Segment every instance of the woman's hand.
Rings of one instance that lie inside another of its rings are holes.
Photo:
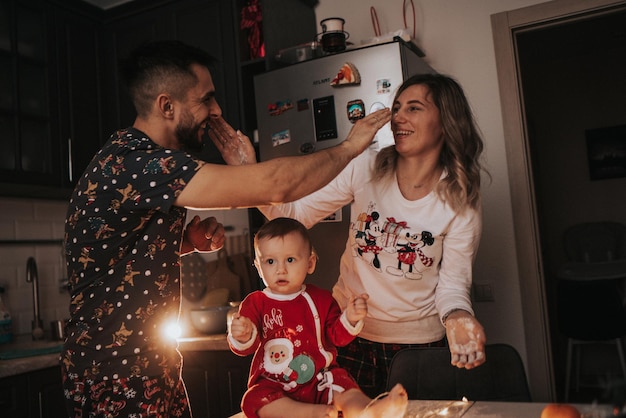
[[[469,313],[463,310],[457,310],[449,314],[445,321],[445,325],[451,356],[451,364],[460,368],[471,369],[484,363],[486,359],[485,352],[485,346],[486,338],[484,330],[481,324]]]
[[[230,165],[243,165],[256,163],[256,156],[254,148],[248,137],[238,130],[236,131],[221,117],[210,119],[209,123],[210,129],[207,133],[220,152],[225,162]]]

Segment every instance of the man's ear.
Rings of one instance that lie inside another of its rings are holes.
[[[174,113],[174,107],[171,99],[168,95],[162,94],[157,97],[157,103],[159,110],[164,116],[169,118],[173,117]]]

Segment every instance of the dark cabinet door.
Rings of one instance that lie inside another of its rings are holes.
[[[3,149],[0,159],[0,194],[30,197],[67,198],[76,180],[101,144],[100,93],[100,63],[97,20],[85,13],[74,10],[72,2],[3,0],[0,5],[0,133]]]
[[[56,366],[29,373],[28,376],[29,415],[32,418],[57,418],[66,415],[66,409],[62,385],[61,368]]]
[[[241,399],[247,388],[247,380],[251,361],[251,357],[240,357],[228,351],[192,351],[183,353],[184,362],[183,375],[188,393],[194,418],[218,418],[227,417],[240,412]]]
[[[57,366],[47,368],[0,379],[0,410],[3,417],[20,418],[57,418],[66,416],[66,410],[62,386],[61,369]]]
[[[57,8],[54,13],[56,43],[57,75],[59,93],[56,101],[59,117],[59,140],[65,163],[62,168],[62,187],[72,188],[80,175],[103,143],[105,135],[102,131],[101,112],[101,90],[100,85],[101,71],[107,67],[100,58],[98,36],[100,25],[97,20],[85,14],[67,9]]]
[[[60,180],[60,168],[62,161],[58,144],[56,140],[57,129],[53,107],[55,92],[54,67],[54,53],[53,44],[50,40],[51,23],[43,1],[32,0],[27,2],[14,0],[3,0],[0,4],[0,135],[3,151],[0,155],[0,183],[36,184],[47,186],[57,185]]]
[[[0,379],[0,410],[4,416],[19,418],[28,418],[28,380],[26,374],[13,376]]]

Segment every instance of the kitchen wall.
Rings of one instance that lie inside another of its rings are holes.
[[[26,271],[27,259],[32,256],[36,259],[39,281],[39,294],[40,316],[44,322],[44,329],[49,332],[51,320],[68,318],[69,292],[60,290],[61,281],[67,277],[62,267],[62,247],[61,242],[63,235],[65,212],[67,206],[66,202],[26,199],[0,198],[0,212],[3,216],[0,220],[0,239],[3,243],[0,247],[0,283],[5,289],[3,299],[12,315],[14,334],[30,334],[33,317],[33,285],[26,282]],[[46,244],[29,244],[28,241],[47,241],[51,242]]]
[[[492,177],[492,183],[485,182],[483,188],[484,223],[483,236],[475,265],[474,283],[490,284],[495,301],[491,302],[478,302],[474,305],[478,317],[485,326],[489,343],[503,342],[514,345],[526,361],[526,349],[520,295],[520,280],[517,267],[508,173],[493,41],[490,17],[493,14],[545,2],[536,0],[485,0],[469,2],[462,0],[414,0],[415,10],[415,37],[419,46],[426,54],[425,60],[439,72],[453,76],[463,86],[485,140],[485,163]],[[315,11],[318,22],[327,17],[343,17],[346,21],[344,28],[350,35],[348,41],[358,44],[375,36],[370,13],[370,6],[375,7],[382,33],[394,32],[405,27],[403,16],[403,3],[407,3],[407,23],[412,34],[413,16],[410,1],[396,0],[321,0]]]
[[[30,199],[0,198],[0,212],[3,216],[0,220],[0,284],[6,289],[2,298],[13,318],[13,334],[30,334],[33,315],[33,285],[26,282],[26,265],[28,257],[33,256],[37,262],[39,281],[40,311],[46,333],[50,331],[50,322],[54,320],[68,318],[69,308],[69,293],[60,287],[62,281],[66,279],[66,273],[63,264],[61,241],[64,233],[64,224],[67,202]],[[223,225],[232,227],[227,236],[245,234],[248,226],[247,209],[225,211],[188,211],[188,219],[197,214],[202,217],[215,216]],[[208,260],[215,259],[215,254],[207,254],[203,256]],[[39,244],[31,241],[45,242]]]

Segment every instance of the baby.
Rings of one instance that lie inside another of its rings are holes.
[[[254,353],[247,390],[242,400],[242,409],[247,418],[286,417],[372,418],[377,417],[399,418],[404,415],[408,402],[407,393],[401,385],[396,385],[391,391],[372,400],[363,393],[348,372],[336,363],[337,346],[343,346],[352,341],[363,327],[363,319],[367,313],[368,294],[352,296],[343,313],[329,291],[304,283],[306,276],[314,271],[317,260],[306,229],[300,222],[287,218],[277,218],[261,227],[255,237],[255,265],[266,286],[265,290],[249,293],[240,306],[239,313],[234,316],[229,331],[228,340],[231,350],[236,354],[244,356]]]

